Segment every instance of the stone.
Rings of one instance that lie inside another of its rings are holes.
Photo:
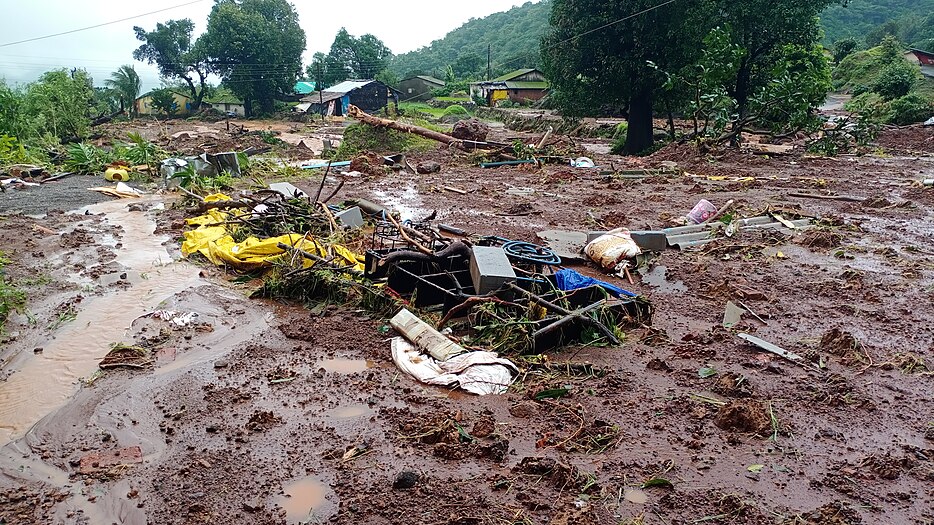
[[[474,118],[461,121],[455,124],[451,135],[456,138],[462,140],[467,140],[477,142],[485,142],[490,131],[490,127],[485,123],[477,119]]]
[[[428,174],[437,173],[441,171],[441,164],[437,162],[433,161],[424,161],[419,163],[416,167],[416,171],[420,174]]]

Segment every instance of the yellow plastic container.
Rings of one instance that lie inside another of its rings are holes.
[[[107,181],[127,181],[129,178],[128,172],[126,169],[111,167],[106,170],[104,176]]]

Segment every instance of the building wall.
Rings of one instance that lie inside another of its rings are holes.
[[[431,99],[431,90],[442,87],[419,78],[413,78],[401,82],[399,88],[402,93],[401,99],[407,101],[426,101]]]
[[[243,104],[231,103],[208,103],[212,108],[220,112],[225,114],[229,112],[232,112],[238,116],[243,117],[245,116],[245,107]]]
[[[376,112],[386,107],[393,98],[388,87],[380,82],[373,82],[361,88],[355,89],[349,93],[349,102],[366,112]]]
[[[152,107],[152,98],[148,95],[136,100],[135,104],[137,113],[140,115],[160,115],[161,112]],[[177,94],[173,94],[176,102],[177,110],[172,116],[186,116],[190,115],[190,98]]]
[[[543,99],[548,92],[548,90],[536,89],[509,89],[509,96],[510,100],[519,103],[527,101],[537,101]]]

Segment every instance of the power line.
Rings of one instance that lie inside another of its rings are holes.
[[[135,19],[187,6],[203,2],[207,0],[195,0],[189,2],[162,9],[125,18],[81,28],[43,36],[2,44],[0,44],[0,47],[5,47],[66,35],[106,26]]]

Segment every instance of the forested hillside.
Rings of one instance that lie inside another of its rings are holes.
[[[472,19],[440,40],[434,41],[427,47],[395,57],[392,68],[398,75],[405,76],[413,73],[430,74],[443,78],[449,65],[458,78],[469,77],[479,78],[486,75],[488,45],[491,45],[493,72],[494,76],[522,67],[535,67],[539,65],[540,41],[548,26],[551,4],[550,0],[543,0],[537,3],[530,2],[502,13],[497,13],[481,19]]]
[[[904,43],[911,44],[926,39],[934,38],[934,0],[850,0],[846,7],[836,6],[828,8],[821,17],[825,32],[825,44],[830,44],[844,38],[854,38],[863,43],[868,37],[875,45],[887,33],[899,37]],[[888,22],[895,22],[885,27],[881,27]]]
[[[492,48],[493,76],[521,67],[535,67],[540,65],[540,40],[548,29],[551,0],[543,0],[537,3],[530,2],[502,13],[497,13],[481,19],[473,19],[428,46],[412,52],[396,56],[392,65],[393,72],[401,76],[416,74],[430,74],[443,78],[449,66],[456,77],[483,78],[486,73],[488,43]],[[934,0],[850,0],[847,7],[835,6],[827,9],[820,18],[825,32],[825,44],[829,45],[843,38],[856,38],[863,47],[877,46],[886,34],[893,34],[909,46],[934,37]]]

